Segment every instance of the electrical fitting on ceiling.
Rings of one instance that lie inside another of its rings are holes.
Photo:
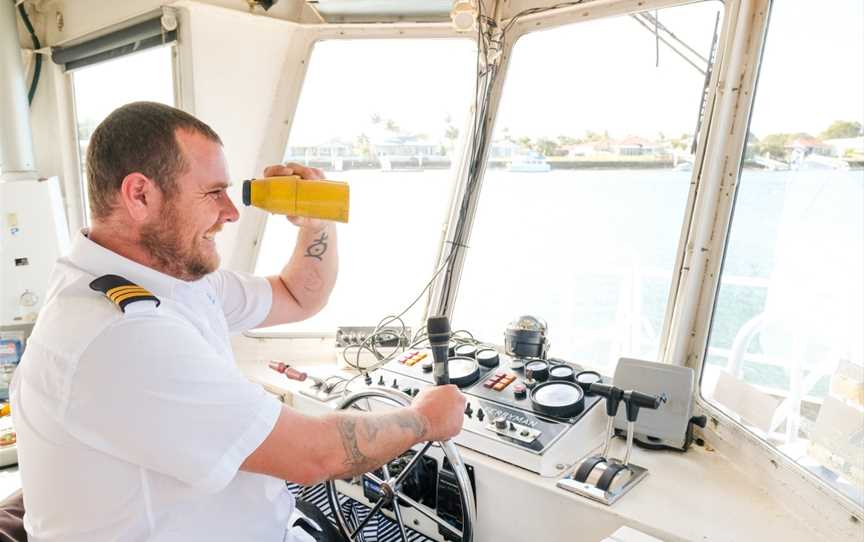
[[[456,30],[461,32],[474,31],[477,29],[478,9],[474,0],[454,0],[453,4],[453,8],[450,14],[453,26]]]

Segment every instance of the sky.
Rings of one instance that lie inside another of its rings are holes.
[[[613,137],[670,135],[677,136],[695,130],[704,77],[661,43],[658,62],[654,36],[630,17],[617,17],[528,34],[516,42],[496,125],[496,134],[533,137],[580,136],[587,131],[609,131]],[[460,119],[466,114],[463,87],[473,87],[473,48],[440,41],[403,43],[396,49],[391,41],[320,42],[314,51],[291,139],[295,145],[325,141],[337,132],[348,135],[368,130],[369,111],[395,118],[401,126],[421,132],[434,132],[446,112]],[[775,4],[751,130],[761,137],[769,133],[804,131],[817,134],[835,120],[864,120],[864,3],[859,0],[828,0],[823,3],[781,0]],[[658,19],[703,56],[709,53],[717,13],[723,16],[723,4],[711,1],[659,11]],[[322,125],[314,120],[326,112],[339,119],[339,125]],[[442,74],[430,83],[429,72]]]
[[[576,24],[523,36],[515,45],[496,126],[496,134],[533,137],[582,136],[587,131],[608,131],[614,138],[635,135],[653,137],[660,133],[675,137],[694,131],[704,77],[662,45],[657,60],[654,36],[628,16]],[[440,138],[449,123],[463,129],[473,94],[475,50],[471,39],[457,40],[367,40],[319,42],[314,50],[290,139],[290,144],[316,144],[338,136],[350,140],[361,133],[384,132],[383,123],[374,128],[370,119],[373,112],[393,121],[405,131]],[[864,120],[864,3],[860,0],[778,0],[774,6],[751,128],[759,138],[771,133],[805,131],[816,135],[835,120]],[[74,72],[77,117],[100,120],[119,104],[142,98],[171,103],[173,95],[169,46]],[[717,13],[723,16],[723,4],[709,1],[659,11],[659,20],[700,53],[707,56]]]

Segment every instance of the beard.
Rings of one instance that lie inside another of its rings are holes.
[[[140,237],[141,244],[149,253],[158,266],[157,270],[179,279],[189,281],[197,280],[217,269],[219,264],[219,255],[210,247],[202,246],[204,240],[194,236],[190,243],[183,235],[188,229],[179,211],[173,203],[169,203],[159,219],[142,227]]]

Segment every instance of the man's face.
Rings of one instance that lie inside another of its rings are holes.
[[[220,261],[216,248],[214,238],[224,223],[236,221],[239,215],[237,209],[227,196],[228,178],[227,164],[221,145],[199,134],[180,130],[176,132],[176,137],[188,166],[187,171],[176,179],[176,192],[167,197],[163,196],[160,214],[141,229],[141,242],[155,259],[160,271],[180,279],[189,281],[196,280],[217,269]]]

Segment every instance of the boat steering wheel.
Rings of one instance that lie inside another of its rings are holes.
[[[462,542],[472,542],[474,526],[476,522],[476,508],[474,496],[467,470],[455,445],[451,440],[436,442],[426,442],[420,451],[416,453],[398,475],[391,476],[386,462],[381,468],[383,479],[371,472],[361,475],[378,486],[377,495],[378,499],[364,520],[352,530],[342,513],[335,481],[326,482],[326,493],[338,527],[343,537],[352,542],[356,542],[363,529],[375,514],[380,513],[385,505],[391,505],[403,542],[408,540],[401,507],[406,506],[415,510],[438,525],[440,529],[446,530]],[[440,448],[452,467],[458,484],[463,518],[461,530],[437,515],[436,511],[406,495],[402,486],[409,473],[413,470],[433,445]],[[341,410],[358,407],[359,401],[374,399],[402,407],[410,406],[411,397],[399,391],[385,388],[370,388],[350,395],[337,407]]]

